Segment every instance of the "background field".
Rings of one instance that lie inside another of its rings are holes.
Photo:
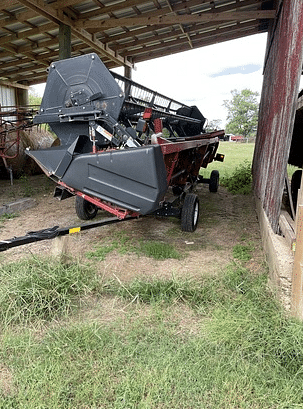
[[[220,142],[218,153],[225,155],[224,162],[212,162],[206,169],[201,171],[204,176],[204,172],[207,178],[206,174],[215,169],[219,170],[221,177],[229,176],[235,169],[238,165],[244,162],[248,162],[251,163],[253,158],[254,143],[247,143],[225,142]]]

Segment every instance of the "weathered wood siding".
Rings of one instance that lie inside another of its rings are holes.
[[[271,225],[274,231],[277,231],[280,212],[285,175],[290,147],[299,87],[299,83],[302,69],[303,43],[303,0],[284,0],[281,4],[280,12],[276,21],[270,30],[264,72],[264,78],[260,108],[258,129],[253,164],[253,177],[255,194],[259,198]]]

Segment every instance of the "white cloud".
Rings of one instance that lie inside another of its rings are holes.
[[[224,100],[231,98],[230,91],[234,89],[240,90],[246,88],[261,93],[263,77],[262,68],[250,74],[236,74],[213,77],[211,75],[218,73],[229,67],[240,67],[250,64],[258,65],[263,67],[267,37],[266,33],[251,36],[189,51],[144,62],[138,63],[133,75],[133,80],[181,102],[191,105],[197,105],[201,111],[209,120],[220,118],[225,125],[227,111],[222,105]]]

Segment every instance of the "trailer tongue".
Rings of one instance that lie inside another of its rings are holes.
[[[151,213],[180,216],[182,230],[193,231],[197,227],[199,206],[197,197],[190,192],[196,183],[203,181],[199,176],[199,170],[214,160],[223,160],[223,155],[216,154],[220,136],[224,135],[224,131],[209,133],[204,132],[205,119],[197,107],[190,107],[162,95],[117,74],[109,72],[96,54],[88,54],[51,64],[42,103],[38,114],[34,119],[34,124],[48,123],[62,143],[59,147],[36,151],[27,150],[27,154],[37,162],[47,175],[58,183],[54,196],[63,199],[76,194],[76,210],[79,217],[86,220],[94,218],[99,208],[105,209],[121,219],[128,216],[145,215]],[[216,191],[218,186],[218,172],[214,171],[208,181],[211,191]],[[170,186],[175,197],[172,203],[165,199]]]

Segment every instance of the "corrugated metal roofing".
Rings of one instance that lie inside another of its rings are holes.
[[[46,68],[59,56],[59,24],[71,26],[72,40],[72,56],[94,51],[99,54],[104,63],[110,68],[125,65],[131,66],[138,62],[249,35],[267,31],[276,14],[275,0],[155,0],[151,1],[131,0],[108,1],[90,0],[0,0],[0,81],[17,82],[30,85],[46,80]]]

